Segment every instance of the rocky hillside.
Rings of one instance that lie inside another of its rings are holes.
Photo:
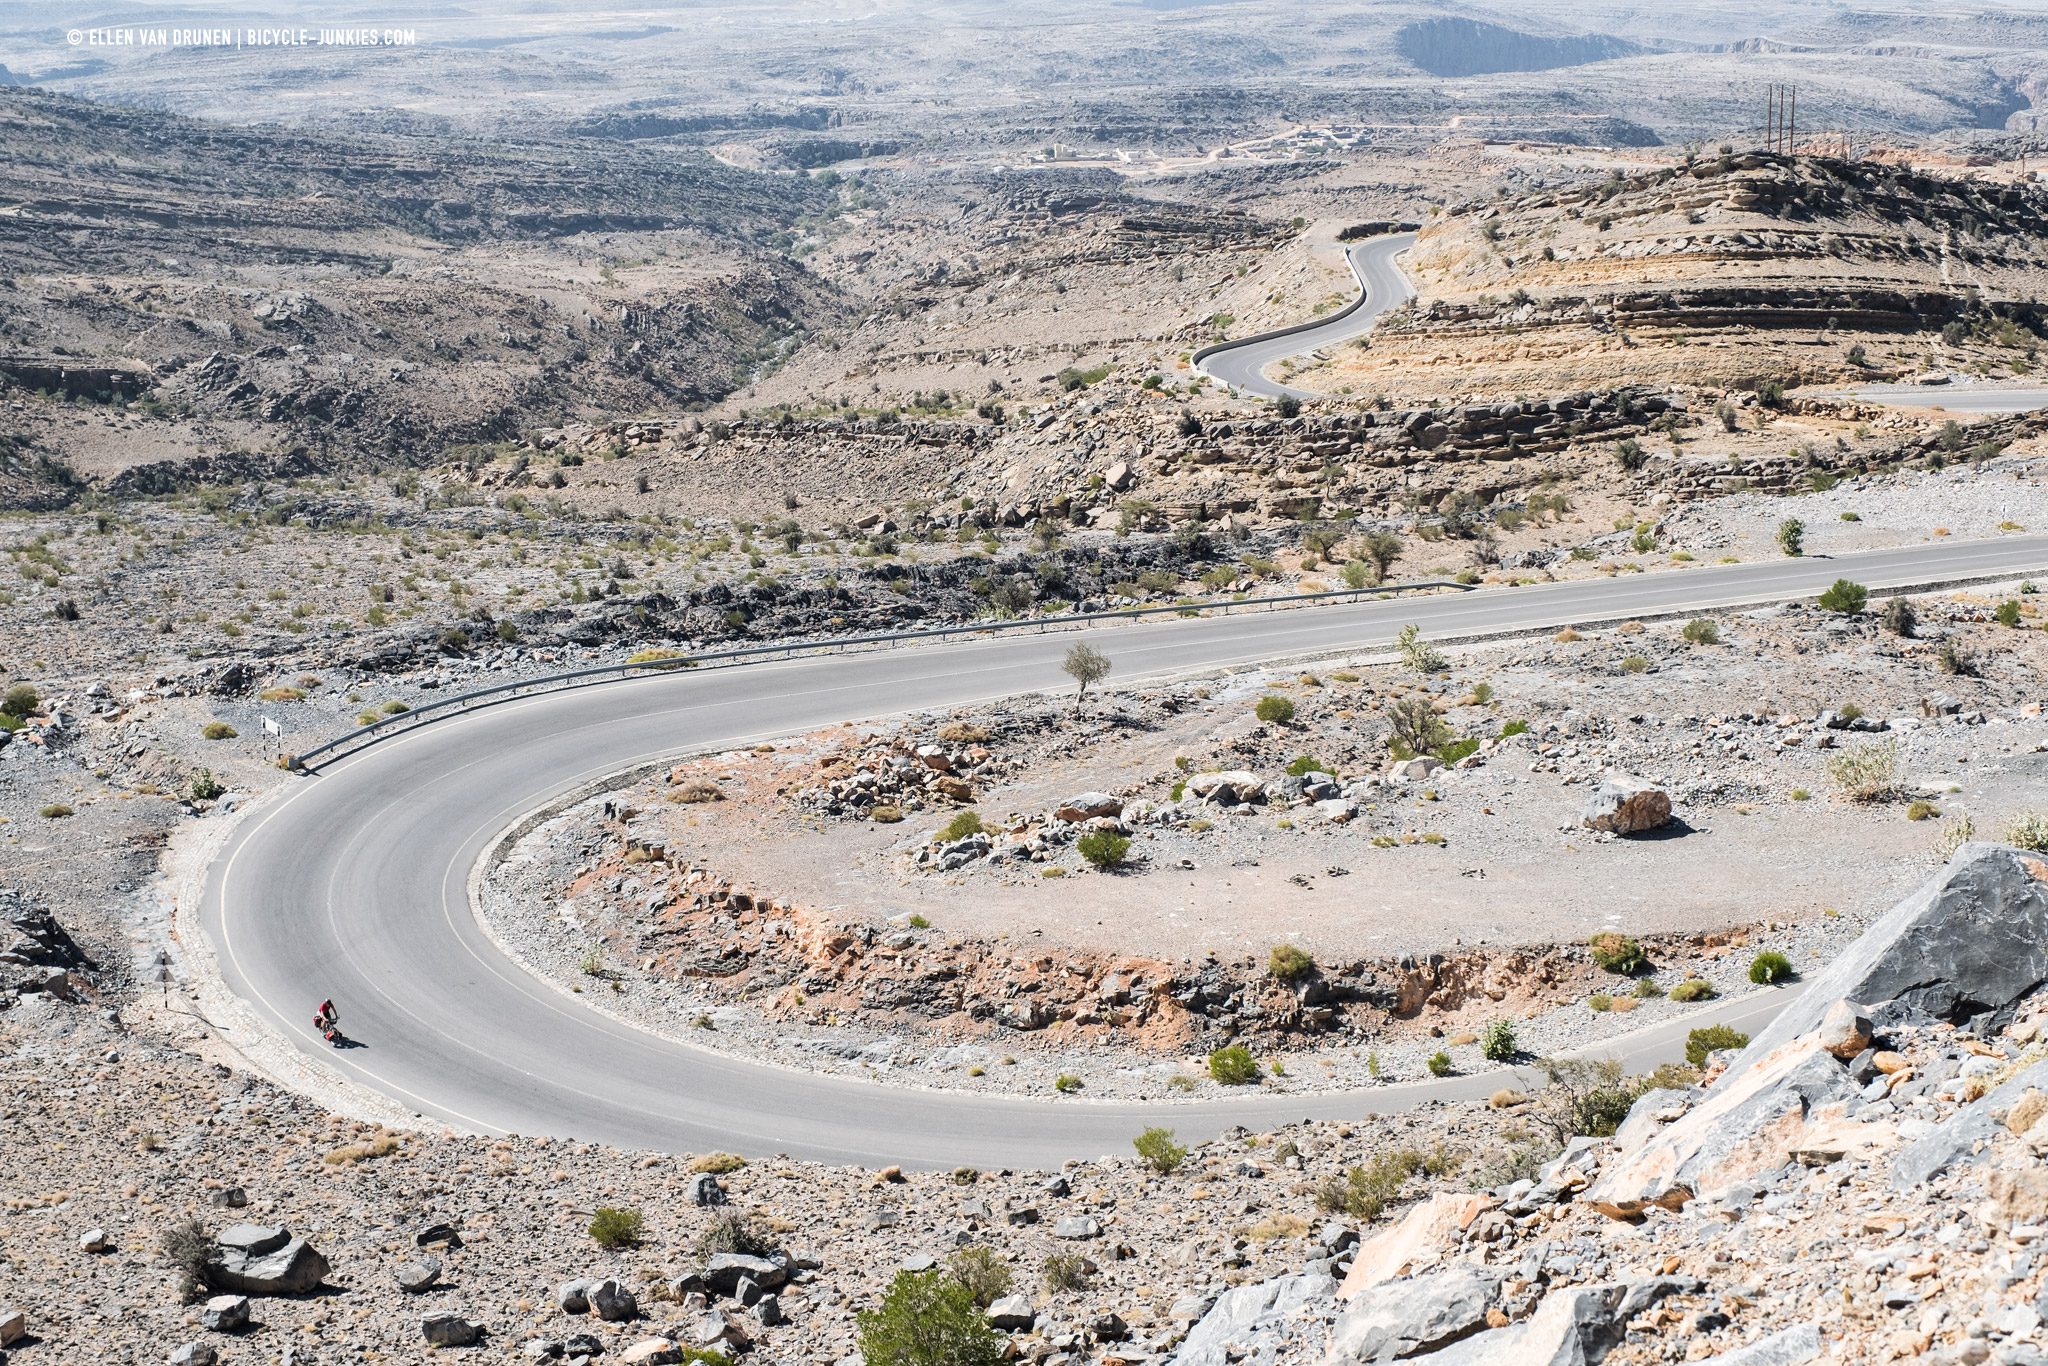
[[[513,435],[535,422],[716,399],[840,307],[834,292],[774,248],[804,215],[829,211],[832,195],[804,178],[735,172],[703,156],[568,139],[511,146],[424,135],[308,134],[204,124],[11,89],[0,95],[0,252],[0,392],[12,396],[7,425],[85,475],[105,475],[138,462],[238,450],[281,463],[297,450],[329,465],[356,456],[382,460]],[[36,395],[89,403],[132,402],[130,440],[109,443]]]
[[[2048,194],[2037,185],[1928,174],[1876,162],[1745,153],[1701,156],[1678,165],[1454,207],[1425,228],[1407,263],[1420,291],[1414,307],[1396,314],[1363,352],[1348,352],[1332,367],[1339,381],[1363,386],[1459,375],[1481,389],[1558,386],[1620,373],[1723,384],[1879,378],[1931,367],[2013,374],[2031,368],[2047,321],[2038,302],[2048,278]]]
[[[2048,1295],[2035,1245],[2047,1220],[2048,1002],[2040,993],[2048,974],[2048,867],[2037,854],[1973,845],[1818,977],[1755,1040],[1695,1038],[1707,1069],[1699,1085],[1677,1077],[1628,1101],[1617,1076],[1583,1064],[1550,1067],[1582,1117],[1607,1110],[1612,1137],[1577,1137],[1543,1169],[1489,1191],[1436,1194],[1341,1258],[1225,1294],[1171,1355],[1175,1364],[1410,1361],[1449,1366],[1714,1360],[1730,1366],[1795,1366],[1808,1362],[2039,1363]]]

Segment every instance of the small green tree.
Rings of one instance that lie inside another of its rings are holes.
[[[1796,518],[1787,518],[1779,523],[1776,532],[1776,541],[1783,554],[1789,557],[1800,557],[1803,553],[1805,527],[1802,521]]]
[[[1064,656],[1062,670],[1077,682],[1076,704],[1078,708],[1088,688],[1108,675],[1112,666],[1108,658],[1085,643],[1075,643]]]
[[[1816,601],[1822,609],[1844,615],[1857,615],[1863,611],[1868,602],[1868,589],[1845,578],[1836,580]]]
[[[1453,1062],[1448,1052],[1440,1050],[1429,1057],[1427,1061],[1427,1066],[1432,1075],[1439,1078],[1450,1076],[1454,1070]]]
[[[2021,606],[2017,600],[2006,600],[1999,605],[1995,612],[1995,619],[2002,627],[2015,628],[2021,624]]]
[[[1170,1174],[1180,1167],[1188,1156],[1188,1148],[1175,1144],[1173,1132],[1157,1126],[1145,1129],[1134,1141],[1134,1146],[1143,1161],[1154,1171],[1163,1175]]]
[[[1131,843],[1130,839],[1112,830],[1091,830],[1076,841],[1076,849],[1086,861],[1097,868],[1114,869],[1125,863]]]
[[[1242,1085],[1258,1081],[1261,1072],[1250,1051],[1241,1045],[1226,1045],[1211,1052],[1208,1059],[1208,1068],[1213,1079],[1225,1085]]]
[[[878,1307],[856,1314],[858,1341],[865,1366],[1002,1366],[1006,1341],[990,1326],[972,1291],[951,1275],[899,1269]]]
[[[1359,556],[1372,565],[1376,582],[1383,582],[1387,577],[1393,565],[1404,554],[1404,546],[1400,537],[1392,532],[1374,531],[1363,536],[1358,543]]]
[[[1352,590],[1360,590],[1369,586],[1375,581],[1372,567],[1363,560],[1357,559],[1349,559],[1343,565],[1340,572],[1346,587]]]

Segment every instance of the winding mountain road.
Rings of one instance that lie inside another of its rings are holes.
[[[1350,340],[1369,331],[1384,313],[1413,297],[1414,291],[1397,264],[1396,257],[1415,243],[1415,233],[1374,237],[1350,247],[1345,254],[1361,291],[1360,297],[1342,311],[1325,320],[1269,332],[1199,350],[1192,359],[1196,370],[1241,392],[1266,397],[1315,398],[1316,393],[1282,384],[1265,376],[1265,368],[1281,359]]]
[[[599,777],[654,758],[870,717],[1065,687],[1058,663],[1070,643],[1085,639],[1113,659],[1118,681],[1385,644],[1409,621],[1437,639],[1807,596],[1842,575],[1874,587],[2048,571],[2048,537],[2011,537],[1826,558],[1791,559],[1440,596],[1114,626],[1048,635],[1013,633],[940,644],[658,676],[523,698],[423,726],[331,762],[256,808],[230,836],[208,871],[199,914],[228,985],[305,1053],[305,1058],[425,1115],[472,1131],[544,1133],[656,1150],[770,1152],[866,1164],[1037,1166],[1124,1149],[1144,1125],[1161,1122],[1188,1138],[1315,1117],[1338,1118],[1487,1094],[1501,1079],[1488,1073],[1333,1095],[1262,1090],[1195,1102],[1093,1102],[1083,1097],[995,1098],[825,1077],[737,1059],[612,1020],[508,961],[476,921],[466,883],[482,855],[524,814]],[[1610,1045],[1634,1066],[1673,1057],[1696,1017],[1671,1022]],[[336,999],[359,1049],[330,1051],[309,1028],[313,1004],[327,995]],[[1721,1003],[1710,1017],[1753,1028],[1786,998],[1773,995]]]

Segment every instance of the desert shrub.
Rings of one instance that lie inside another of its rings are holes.
[[[2010,824],[2006,833],[2007,842],[2016,847],[2038,852],[2048,852],[2048,814],[2038,811],[2027,811],[2016,816]]]
[[[1134,1141],[1134,1146],[1143,1161],[1153,1170],[1163,1175],[1172,1173],[1187,1159],[1188,1149],[1175,1143],[1173,1132],[1157,1126],[1145,1129]]]
[[[1793,974],[1791,962],[1783,953],[1767,950],[1755,956],[1748,971],[1748,978],[1754,985],[1774,985],[1790,978]]]
[[[1881,612],[1880,621],[1885,630],[1904,639],[1914,636],[1917,625],[1917,613],[1911,600],[1902,596],[1896,596],[1886,600]]]
[[[1290,776],[1303,777],[1312,772],[1332,773],[1333,769],[1311,755],[1301,755],[1292,761],[1285,770]]]
[[[1270,952],[1268,970],[1271,976],[1279,981],[1292,982],[1306,976],[1315,969],[1313,956],[1297,946],[1289,944],[1274,945]]]
[[[1614,449],[1616,459],[1622,471],[1632,473],[1641,470],[1647,461],[1647,453],[1639,440],[1631,437],[1618,442]]]
[[[598,1207],[594,1212],[588,1228],[589,1236],[600,1246],[610,1250],[637,1246],[643,1240],[645,1233],[645,1219],[639,1208]]]
[[[697,1158],[690,1164],[689,1170],[693,1173],[717,1175],[725,1175],[741,1169],[747,1165],[745,1159],[735,1154],[727,1153],[710,1153]]]
[[[1130,838],[1107,829],[1090,831],[1076,840],[1076,849],[1091,865],[1104,869],[1118,868],[1126,862],[1131,842]]]
[[[1796,518],[1787,518],[1780,522],[1776,531],[1776,541],[1782,553],[1789,557],[1797,557],[1802,555],[1805,530],[1803,522]]]
[[[877,823],[900,823],[904,818],[903,810],[899,806],[892,804],[877,804],[870,809],[869,814],[871,820]]]
[[[1595,964],[1604,970],[1619,975],[1632,976],[1648,968],[1647,957],[1638,940],[1615,931],[1602,931],[1592,936],[1587,942]]]
[[[325,1165],[336,1166],[345,1166],[390,1155],[401,1147],[397,1136],[388,1132],[380,1131],[367,1139],[335,1148],[324,1154],[322,1160]]]
[[[1046,1289],[1054,1294],[1085,1289],[1089,1284],[1091,1268],[1086,1258],[1076,1253],[1054,1253],[1047,1257],[1043,1267],[1043,1279]]]
[[[1895,741],[1888,740],[1833,753],[1826,762],[1825,769],[1830,779],[1845,798],[1858,803],[1874,802],[1890,796],[1897,787],[1898,747]]]
[[[1429,1156],[1409,1147],[1378,1153],[1363,1165],[1353,1167],[1341,1178],[1330,1176],[1317,1186],[1315,1196],[1319,1207],[1330,1213],[1345,1213],[1364,1221],[1376,1220],[1399,1197],[1410,1178],[1420,1172],[1441,1176],[1456,1167],[1456,1159],[1442,1147]]]
[[[1962,646],[1957,638],[1952,636],[1943,639],[1937,649],[1935,661],[1937,670],[1942,674],[1963,677],[1974,677],[1977,673],[1977,662]]]
[[[965,721],[952,721],[941,726],[936,734],[939,740],[951,744],[963,744],[984,743],[992,737],[990,731],[981,725]]]
[[[1291,699],[1275,694],[1270,694],[1260,698],[1254,709],[1255,717],[1262,723],[1284,725],[1294,721],[1296,708]]]
[[[45,819],[58,819],[70,817],[75,814],[74,809],[68,804],[59,802],[45,805],[38,809],[38,815]]]
[[[1597,1013],[1608,1013],[1614,1009],[1614,998],[1612,994],[1605,992],[1594,992],[1588,998],[1588,1008]]]
[[[1625,1078],[1618,1059],[1559,1059],[1545,1058],[1537,1062],[1547,1082],[1531,1107],[1534,1119],[1550,1130],[1561,1148],[1570,1138],[1581,1136],[1605,1137],[1614,1134],[1642,1089]]]
[[[1999,624],[2008,628],[2018,628],[2021,620],[2021,607],[2017,600],[2008,600],[2001,603],[1995,611],[1995,619]]]
[[[1005,1339],[990,1326],[972,1291],[951,1275],[898,1270],[877,1308],[857,1313],[856,1328],[863,1366],[999,1366],[1005,1357]]]
[[[195,772],[190,780],[189,788],[191,795],[195,800],[208,801],[216,799],[227,791],[209,769],[201,768]]]
[[[195,1301],[211,1283],[219,1264],[219,1254],[213,1236],[197,1218],[186,1218],[164,1228],[160,1236],[160,1249],[165,1259],[178,1272],[178,1287],[181,1299],[188,1303]]]
[[[1054,1081],[1055,1090],[1063,1094],[1069,1094],[1080,1091],[1083,1086],[1082,1078],[1070,1073],[1062,1073]]]
[[[1720,637],[1717,623],[1709,618],[1696,618],[1687,622],[1682,631],[1682,637],[1689,643],[1697,645],[1711,645],[1719,643]]]
[[[1436,647],[1421,637],[1419,626],[1411,623],[1402,627],[1397,636],[1396,645],[1404,664],[1413,671],[1424,674],[1443,672],[1449,665]]]
[[[1678,983],[1669,989],[1669,997],[1672,1001],[1682,1003],[1692,1003],[1709,999],[1716,995],[1715,989],[1708,981],[1698,978],[1689,978]]]
[[[1510,1062],[1517,1054],[1517,1043],[1516,1032],[1511,1022],[1505,1019],[1497,1018],[1486,1023],[1481,1029],[1479,1040],[1482,1055],[1492,1062]]]
[[[1817,603],[1822,609],[1844,615],[1857,615],[1863,611],[1868,602],[1868,589],[1844,578],[1836,581],[1818,597]]]
[[[1448,1052],[1440,1050],[1428,1058],[1426,1065],[1433,1076],[1444,1077],[1451,1075],[1454,1070],[1452,1060]]]
[[[766,1256],[775,1249],[768,1239],[757,1231],[744,1215],[734,1212],[717,1215],[695,1240],[694,1249],[698,1257],[706,1259],[721,1252],[753,1256]]]
[[[1639,674],[1645,672],[1649,668],[1650,662],[1647,658],[1639,655],[1632,655],[1623,659],[1620,664],[1621,671],[1631,674]]]
[[[717,783],[709,779],[697,778],[680,783],[669,795],[669,801],[685,804],[700,804],[720,801],[724,799],[723,791]]]
[[[985,828],[977,812],[971,808],[959,812],[938,832],[937,839],[942,842],[955,842],[983,832]]]
[[[1713,1025],[1691,1030],[1687,1037],[1685,1053],[1688,1063],[1695,1068],[1704,1067],[1709,1056],[1716,1051],[1739,1050],[1750,1042],[1750,1035],[1724,1025]]]
[[[0,713],[19,719],[35,714],[41,706],[40,694],[32,685],[18,684],[10,687],[0,700]]]
[[[238,732],[234,727],[223,721],[215,721],[207,724],[201,731],[203,738],[210,741],[216,741],[237,738]]]
[[[997,1300],[1010,1293],[1015,1279],[1013,1268],[993,1249],[979,1244],[961,1249],[948,1259],[947,1269],[952,1278],[969,1292],[977,1306],[985,1310]]]
[[[1633,993],[1636,998],[1645,1000],[1660,999],[1666,995],[1665,989],[1652,977],[1644,977],[1637,980]]]
[[[1906,812],[1907,819],[1915,822],[1932,819],[1940,815],[1940,809],[1932,802],[1917,799],[1908,804]]]
[[[1248,1049],[1240,1045],[1226,1045],[1211,1052],[1208,1059],[1209,1073],[1215,1081],[1228,1085],[1240,1085],[1255,1082],[1260,1078],[1260,1069]]]

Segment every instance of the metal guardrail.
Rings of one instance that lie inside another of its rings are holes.
[[[971,635],[999,634],[1010,631],[1043,631],[1166,615],[1187,616],[1345,601],[1440,589],[1469,591],[1475,586],[1450,580],[1428,580],[1363,588],[1251,598],[1191,600],[1173,604],[1051,616],[806,641],[783,642],[606,665],[533,677],[446,697],[356,728],[289,759],[293,771],[308,771],[314,759],[373,742],[446,716],[529,693],[558,691],[599,682],[702,667],[732,667],[775,657],[786,658]]]

